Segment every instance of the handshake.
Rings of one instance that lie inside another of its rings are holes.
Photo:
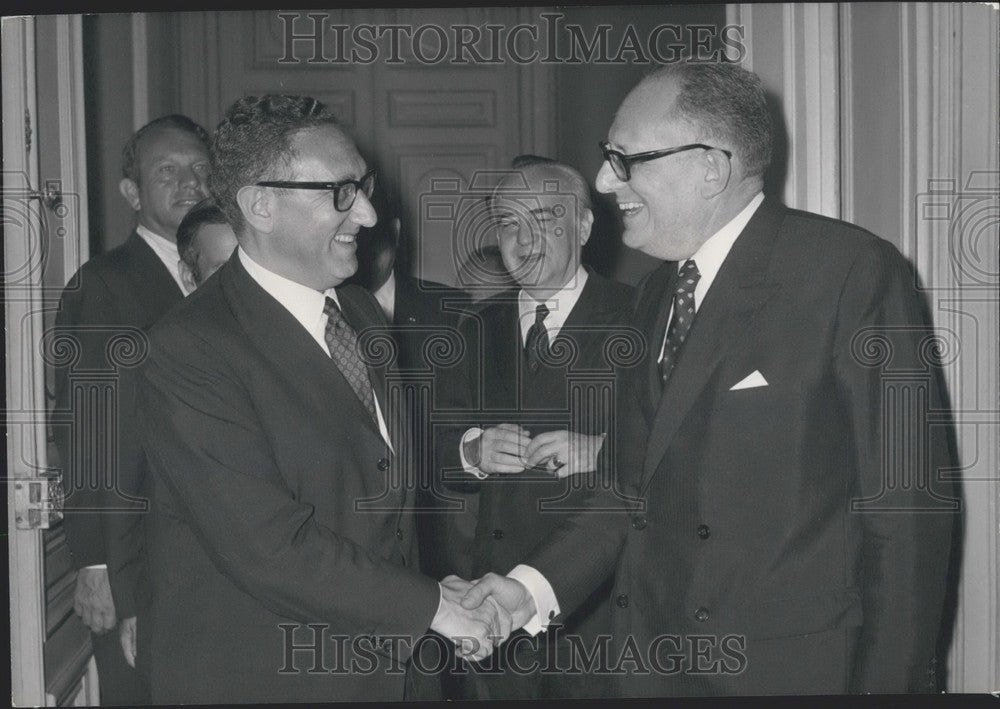
[[[488,573],[480,579],[469,582],[453,575],[445,578],[439,583],[441,590],[441,602],[430,628],[454,642],[459,656],[467,660],[477,662],[489,657],[495,648],[505,641],[511,633],[525,625],[536,613],[535,601],[528,591],[519,581],[492,573]]]

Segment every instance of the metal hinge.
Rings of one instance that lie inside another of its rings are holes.
[[[51,525],[62,519],[63,495],[62,487],[58,478],[40,477],[38,478],[20,478],[13,480],[16,528],[26,530],[39,529],[49,529]]]

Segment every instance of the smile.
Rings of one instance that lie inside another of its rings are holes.
[[[619,202],[618,207],[624,217],[631,217],[633,216],[643,209],[643,204],[636,202]]]

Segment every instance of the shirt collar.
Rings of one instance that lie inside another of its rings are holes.
[[[248,273],[264,290],[278,301],[311,334],[326,323],[324,311],[326,297],[332,298],[340,306],[336,291],[332,288],[323,293],[274,273],[256,262],[239,246],[238,255],[242,264]]]
[[[579,299],[589,276],[587,272],[582,266],[578,266],[576,273],[561,289],[544,301],[545,305],[549,308],[549,313],[543,323],[553,340]],[[519,316],[522,333],[526,338],[527,331],[535,321],[536,309],[542,303],[536,300],[523,289],[518,294]]]
[[[737,215],[702,244],[691,258],[695,261],[700,275],[696,291],[697,305],[707,292],[719,271],[733,245],[753,215],[764,199],[763,193],[759,192]],[[686,261],[682,261],[677,264],[679,269]]]

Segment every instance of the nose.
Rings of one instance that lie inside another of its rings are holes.
[[[530,224],[521,224],[516,232],[516,240],[519,246],[531,246],[540,236],[537,232],[539,226]]]
[[[206,181],[201,174],[191,166],[186,166],[181,168],[179,179],[179,184],[181,187],[199,191],[203,196],[207,196],[207,188]]]
[[[611,193],[622,187],[624,184],[615,174],[607,160],[605,160],[602,164],[595,181],[595,186],[599,193]]]
[[[374,226],[377,222],[377,214],[369,198],[365,195],[363,191],[358,190],[349,214],[351,220],[355,223],[363,227],[369,227]]]

